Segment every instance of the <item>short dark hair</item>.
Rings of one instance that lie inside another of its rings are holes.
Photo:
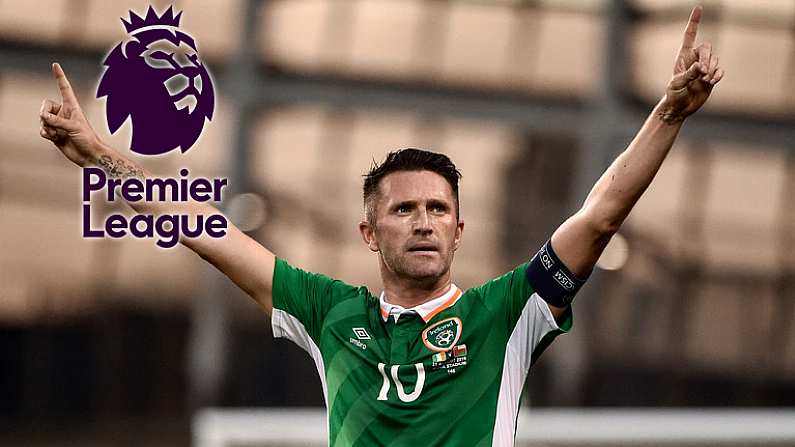
[[[374,204],[374,199],[377,194],[381,180],[391,173],[403,171],[428,171],[436,173],[443,177],[451,187],[454,195],[456,216],[460,217],[459,195],[458,184],[462,175],[450,158],[443,154],[414,148],[406,148],[390,152],[381,164],[374,161],[369,172],[364,175],[363,196],[366,218],[369,223],[374,224],[376,211]]]

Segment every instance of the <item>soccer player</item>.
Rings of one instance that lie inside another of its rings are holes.
[[[691,13],[670,81],[663,96],[626,150],[614,161],[590,192],[581,209],[564,222],[528,263],[465,292],[452,283],[451,264],[462,239],[464,223],[459,214],[458,188],[459,172],[446,156],[412,148],[391,153],[366,176],[364,183],[365,218],[358,226],[367,249],[377,253],[384,290],[379,295],[322,275],[306,272],[281,259],[231,225],[226,238],[183,238],[181,242],[222,271],[255,300],[270,317],[275,336],[289,338],[311,354],[319,372],[328,410],[330,445],[455,446],[512,445],[522,386],[531,364],[556,335],[569,330],[572,324],[570,303],[603,250],[654,177],[687,117],[700,108],[724,73],[708,43],[694,44],[702,12],[699,6]],[[54,63],[53,68],[63,103],[45,100],[41,110],[41,136],[52,141],[68,159],[80,166],[100,166],[112,177],[149,177],[145,170],[100,141],[83,114],[62,68]],[[151,214],[212,214],[218,211],[204,203],[134,203],[129,203],[136,211]]]

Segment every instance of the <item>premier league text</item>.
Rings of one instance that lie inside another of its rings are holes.
[[[122,214],[111,214],[105,218],[103,225],[97,228],[91,223],[91,195],[102,192],[108,202],[115,202],[119,197],[129,203],[146,202],[221,202],[223,188],[227,186],[227,179],[210,179],[200,178],[188,179],[188,169],[180,169],[181,178],[109,178],[101,168],[89,167],[82,170],[82,222],[83,238],[121,238],[130,235],[137,238],[157,238],[156,245],[165,248],[172,248],[179,242],[180,237],[195,238],[205,234],[214,238],[220,238],[226,235],[228,224],[226,217],[221,214],[213,214],[206,216],[199,214],[165,214],[156,216],[149,214],[138,214],[129,219]]]

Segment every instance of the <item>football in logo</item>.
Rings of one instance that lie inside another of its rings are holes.
[[[437,352],[443,352],[451,349],[458,341],[462,332],[462,323],[460,319],[456,317],[451,317],[438,322],[422,331],[422,338],[423,342],[428,349]]]
[[[104,62],[106,68],[98,87],[97,98],[106,97],[106,117],[110,133],[115,133],[130,116],[132,124],[132,139],[130,149],[138,154],[147,155],[163,154],[179,147],[182,152],[187,151],[199,138],[206,120],[211,120],[214,108],[214,91],[211,76],[199,57],[197,45],[193,38],[178,28],[182,12],[175,15],[171,6],[161,16],[150,6],[145,16],[141,17],[131,10],[129,21],[122,19],[128,37],[111,50]]]
[[[451,340],[453,339],[454,334],[453,330],[449,329],[446,329],[438,334],[436,338],[436,341],[441,345],[449,345]]]

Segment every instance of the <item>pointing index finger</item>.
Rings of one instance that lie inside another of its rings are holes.
[[[52,70],[62,97],[64,104],[69,104],[74,106],[78,106],[78,102],[71,85],[66,76],[61,66],[57,63],[53,63]]]
[[[699,24],[701,20],[703,8],[701,6],[697,6],[692,10],[684,35],[682,45],[682,50],[687,50],[693,48],[695,42]]]

